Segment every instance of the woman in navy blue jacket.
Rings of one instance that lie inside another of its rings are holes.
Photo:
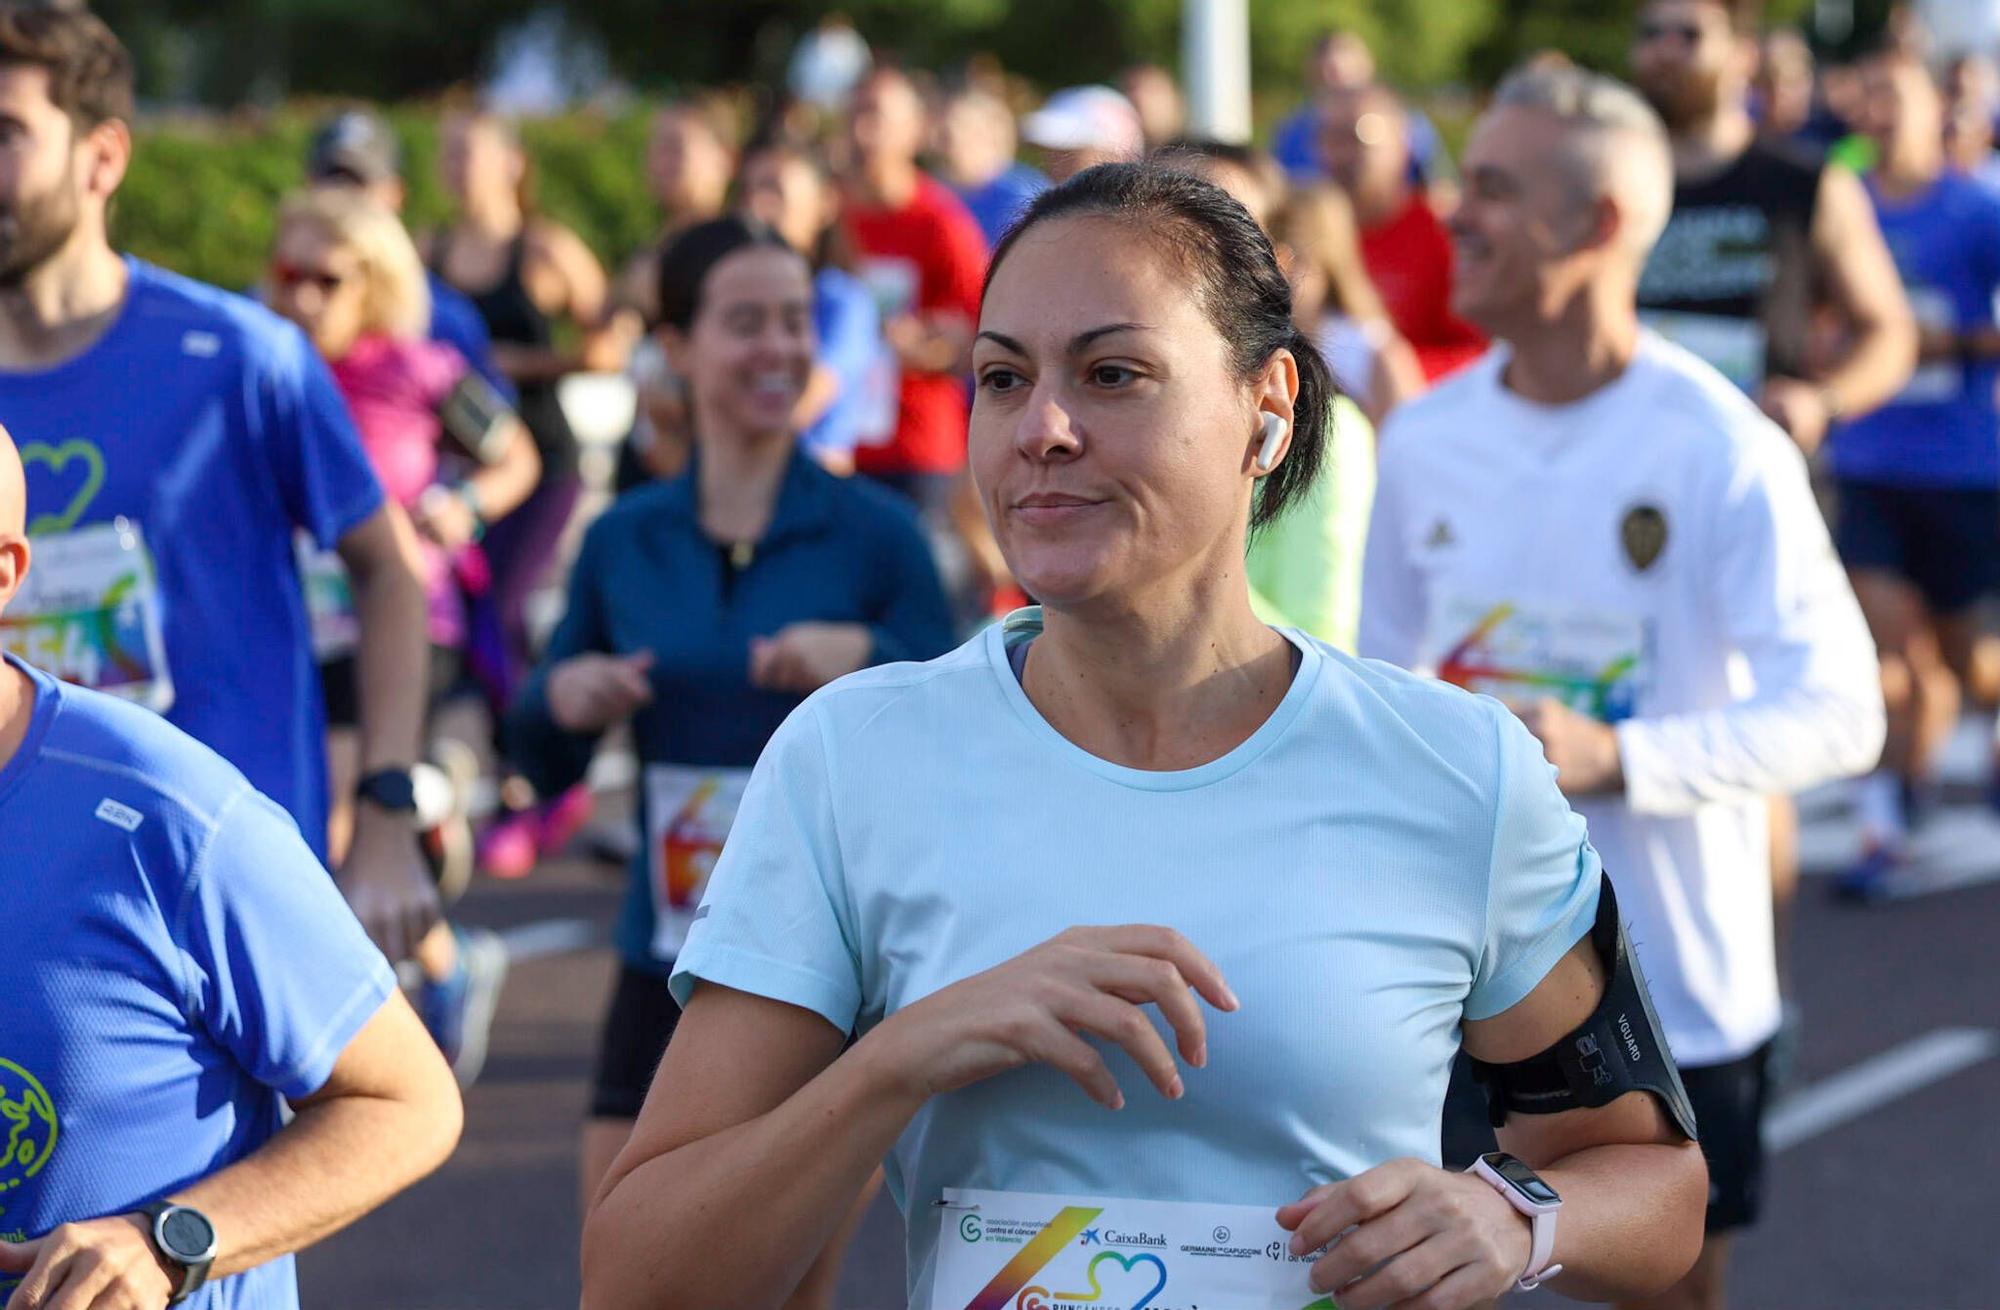
[[[629,492],[588,530],[571,578],[568,610],[510,718],[518,762],[543,794],[552,795],[581,779],[600,734],[629,718],[643,769],[640,816],[645,832],[615,936],[623,964],[606,1025],[583,1161],[585,1201],[629,1132],[679,1013],[666,988],[672,961],[725,836],[749,771],[771,734],[804,697],[826,683],[874,663],[935,658],[954,644],[950,613],[924,536],[897,500],[869,484],[837,478],[799,450],[790,419],[814,365],[813,290],[810,265],[768,227],[731,217],[692,228],[661,262],[662,338],[677,373],[690,383],[696,454],[681,477]]]

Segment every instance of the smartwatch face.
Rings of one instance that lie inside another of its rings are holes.
[[[215,1241],[215,1232],[208,1220],[198,1212],[180,1208],[165,1215],[160,1230],[162,1244],[172,1256],[186,1264],[208,1258]]]
[[[1484,1157],[1487,1164],[1504,1179],[1532,1202],[1539,1205],[1553,1205],[1559,1203],[1560,1196],[1524,1163],[1507,1153],[1495,1152]]]

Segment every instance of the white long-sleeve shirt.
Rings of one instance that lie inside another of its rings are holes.
[[[1872,768],[1883,744],[1883,713],[1873,644],[1827,534],[1798,451],[1735,387],[1687,352],[1647,333],[1631,366],[1617,380],[1573,405],[1536,406],[1504,388],[1505,347],[1395,414],[1383,432],[1378,489],[1364,570],[1360,652],[1521,703],[1549,695],[1615,725],[1626,783],[1623,796],[1580,800],[1576,806],[1615,881],[1669,1039],[1680,1061],[1693,1067],[1737,1060],[1768,1040],[1778,1025],[1765,798]]]

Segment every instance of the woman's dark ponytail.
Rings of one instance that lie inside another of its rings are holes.
[[[1289,454],[1261,483],[1251,522],[1252,532],[1263,528],[1309,496],[1326,460],[1334,406],[1339,391],[1328,364],[1308,336],[1294,327],[1286,346],[1296,361],[1299,378]]]

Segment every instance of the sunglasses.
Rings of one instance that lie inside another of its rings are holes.
[[[1641,42],[1653,42],[1673,38],[1686,45],[1699,44],[1703,34],[1701,28],[1692,24],[1672,24],[1660,22],[1644,22],[1639,26],[1638,33]]]
[[[350,280],[350,275],[319,269],[305,268],[282,261],[272,263],[270,272],[272,281],[277,288],[289,291],[308,284],[323,294],[329,295],[337,291]]]

